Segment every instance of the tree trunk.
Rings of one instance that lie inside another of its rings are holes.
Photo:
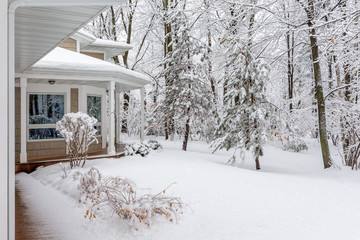
[[[127,44],[131,44],[132,35],[133,17],[135,13],[135,9],[137,4],[136,0],[133,4],[132,0],[128,0],[129,8],[131,8],[130,12],[127,18],[128,22],[126,23],[125,19],[126,19],[123,12],[121,12],[122,17],[121,18],[123,22],[123,25],[126,30],[127,38],[126,37],[126,42]],[[128,92],[124,92],[124,99],[123,110],[125,114],[125,116],[128,111],[130,99],[130,95]],[[129,69],[129,65],[128,61],[129,51],[126,51],[123,56],[123,63],[125,68]],[[125,117],[122,121],[122,132],[127,132],[127,120]],[[113,23],[116,19],[112,19]]]
[[[190,118],[189,116],[186,122],[185,128],[185,132],[184,137],[182,150],[183,149],[185,152],[187,149],[188,140],[190,132],[190,128],[189,121],[190,123]],[[188,108],[188,112],[190,111]]]
[[[164,124],[165,140],[168,140],[169,138],[169,136],[168,123],[166,120]]]
[[[290,102],[289,107],[290,112],[292,112],[293,108],[293,104],[292,102],[293,98],[294,86],[294,43],[294,32],[292,32],[288,31],[286,35],[287,47],[287,54],[288,60],[287,58],[288,70],[288,97]]]
[[[327,136],[326,117],[324,96],[323,95],[323,89],[322,84],[320,63],[319,54],[319,50],[317,42],[316,31],[313,24],[314,15],[315,11],[314,6],[314,0],[308,0],[307,16],[308,18],[308,25],[310,29],[310,37],[309,35],[311,46],[313,66],[315,85],[317,104],[318,116],[318,120],[320,139],[323,160],[324,168],[329,168],[331,165],[331,160]]]
[[[165,12],[164,31],[164,58],[166,59],[169,54],[172,53],[172,35],[171,37],[172,28],[170,23],[168,23],[168,14],[169,8],[173,8],[172,7],[173,0],[164,0],[163,3],[163,8]],[[168,113],[168,115],[165,120],[165,140],[168,140],[170,135],[172,135],[173,125],[172,113]],[[171,85],[173,80],[169,79],[169,78],[167,74],[166,73],[164,77],[165,79],[165,88]],[[165,100],[174,96],[171,96],[165,95]],[[164,70],[166,70],[167,66],[168,65],[164,64]],[[169,63],[169,66],[171,66],[171,63]]]
[[[212,75],[212,63],[210,58],[211,52],[212,42],[211,35],[211,31],[209,27],[208,29],[208,51],[207,51],[209,59],[208,60],[208,69],[211,87],[212,93],[213,93],[214,101],[216,101],[216,95],[215,80],[213,76]]]
[[[256,163],[256,170],[260,170],[262,168],[260,166],[259,157],[256,157],[255,161]]]

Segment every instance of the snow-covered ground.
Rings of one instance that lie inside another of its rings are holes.
[[[164,149],[158,152],[153,150],[146,158],[139,156],[116,159],[102,159],[87,162],[83,172],[94,166],[106,176],[119,176],[128,178],[135,182],[139,188],[150,188],[154,194],[174,182],[178,183],[168,190],[168,194],[178,196],[189,205],[180,220],[176,223],[161,221],[154,222],[150,229],[144,226],[138,231],[132,230],[122,221],[114,216],[107,219],[102,218],[91,221],[83,218],[84,211],[78,202],[77,182],[70,176],[64,179],[60,176],[62,172],[58,164],[39,169],[30,175],[43,184],[42,189],[33,185],[38,183],[26,180],[29,176],[25,174],[17,175],[18,185],[32,186],[34,195],[26,196],[31,207],[37,209],[42,201],[34,200],[36,196],[51,202],[57,198],[58,203],[60,198],[62,203],[59,215],[54,214],[54,218],[65,218],[67,211],[79,227],[79,231],[86,231],[96,239],[166,239],[227,240],[244,239],[248,240],[259,239],[289,240],[300,239],[319,240],[360,239],[359,221],[360,217],[360,173],[346,169],[335,169],[323,170],[319,145],[315,142],[308,151],[300,153],[285,152],[270,146],[266,146],[261,162],[262,170],[255,172],[253,160],[249,159],[236,167],[224,164],[233,153],[224,151],[212,154],[205,142],[190,142],[187,152],[181,151],[181,142],[162,142]],[[56,190],[51,194],[45,193]]]

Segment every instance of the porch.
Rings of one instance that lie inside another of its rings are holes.
[[[29,173],[33,172],[37,168],[41,166],[47,166],[63,162],[69,162],[67,155],[46,155],[48,156],[44,156],[30,157],[28,158],[26,163],[21,163],[18,158],[17,160],[16,158],[15,173],[24,172]],[[126,145],[122,143],[118,143],[116,144],[115,145],[115,152],[111,154],[109,154],[107,148],[99,149],[101,150],[90,151],[88,152],[88,156],[87,160],[91,160],[105,158],[120,158],[124,156],[125,156],[124,150],[125,146]]]
[[[139,125],[140,141],[144,140],[144,85],[148,83],[146,76],[107,62],[64,49],[57,48],[25,72],[16,74],[15,97],[15,144],[16,172],[22,171],[29,172],[39,166],[44,166],[68,160],[65,142],[56,130],[56,124],[66,113],[82,111],[99,120],[95,127],[98,131],[98,143],[93,143],[89,149],[88,159],[116,157],[122,157],[124,145],[121,141],[121,120],[120,116],[121,106],[120,92],[140,89],[140,112],[141,124]]]

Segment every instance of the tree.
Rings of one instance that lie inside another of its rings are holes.
[[[186,6],[185,2],[174,5],[168,16],[172,19],[171,32],[171,51],[167,51],[164,64],[165,66],[163,74],[165,77],[165,84],[162,93],[165,97],[157,109],[157,113],[160,117],[158,120],[170,124],[172,132],[183,136],[183,150],[186,151],[189,137],[191,132],[191,127],[194,130],[207,121],[209,115],[209,111],[213,97],[209,84],[203,77],[203,63],[204,59],[201,58],[206,50],[206,46],[199,41],[191,36],[191,32],[194,22],[189,22],[184,12]]]
[[[318,121],[319,130],[321,147],[323,160],[324,168],[329,168],[331,165],[331,161],[330,152],[328,144],[327,134],[326,119],[326,115],[324,95],[322,81],[322,77],[320,64],[319,53],[319,49],[317,36],[316,27],[314,23],[315,19],[315,7],[314,0],[308,0],[308,4],[303,6],[305,11],[307,15],[307,22],[309,29],[309,37],[311,49],[313,66],[315,86],[315,91],[317,103]]]
[[[263,155],[263,151],[262,146],[265,140],[264,121],[267,114],[264,106],[265,98],[264,83],[266,82],[268,73],[266,66],[259,60],[254,58],[252,49],[253,45],[253,33],[255,17],[255,12],[253,8],[251,10],[238,15],[237,19],[231,19],[230,25],[233,31],[239,31],[236,23],[240,18],[247,23],[246,28],[247,34],[245,39],[241,39],[238,34],[233,34],[234,38],[226,39],[229,44],[229,62],[227,66],[227,73],[224,84],[227,90],[224,96],[225,108],[225,115],[218,127],[216,131],[216,138],[212,145],[214,151],[225,148],[227,150],[234,148],[242,151],[251,149],[255,160],[257,170],[260,170],[260,164],[259,157]],[[229,163],[235,163],[236,159],[234,154]],[[232,5],[231,12],[236,11]]]

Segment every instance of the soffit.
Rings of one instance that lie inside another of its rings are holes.
[[[62,84],[69,85],[80,85],[96,87],[106,89],[108,89],[109,83],[110,82],[102,81],[97,81],[89,80],[91,81],[79,80],[72,80],[54,79],[50,78],[46,79],[34,78],[30,78],[26,81],[29,83],[45,84],[49,84],[49,80],[53,80],[55,81],[55,85],[64,85]],[[128,91],[132,90],[139,89],[139,87],[136,87],[129,84],[119,82],[115,82],[115,91],[118,92]]]
[[[66,6],[67,7],[20,7],[16,10],[15,17],[15,72],[22,72],[39,60],[48,52],[80,28],[97,15],[104,10],[105,6],[74,6],[70,7]]]

